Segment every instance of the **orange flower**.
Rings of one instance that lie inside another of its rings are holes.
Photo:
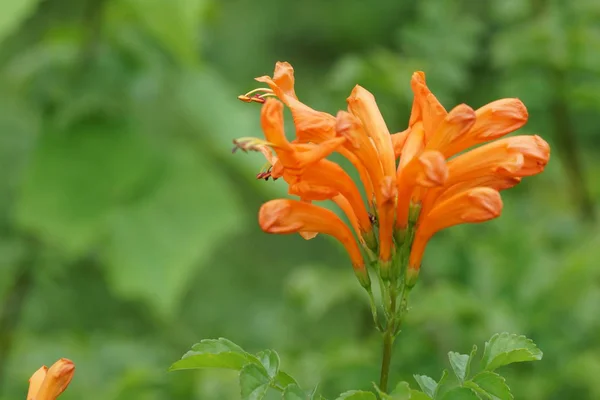
[[[446,159],[475,145],[498,138],[523,126],[528,116],[525,106],[517,99],[504,99],[495,101],[475,111],[463,103],[447,113],[427,87],[424,73],[418,72],[413,75],[412,85],[415,96],[407,138],[403,145],[399,170],[399,194],[396,228],[403,229],[406,225],[408,212],[406,208],[414,207],[421,212],[416,223],[408,268],[409,281],[414,284],[426,243],[435,232],[450,226],[466,222],[480,222],[494,218],[500,214],[502,206],[498,191],[510,188],[519,183],[522,177],[533,175],[542,172],[549,159],[550,149],[547,143],[538,136],[518,136],[502,139],[476,148],[447,161],[447,179],[429,186],[421,185],[415,188],[410,178],[415,172],[404,172],[408,177],[400,177],[404,166],[414,164],[414,160],[432,150]],[[438,170],[443,170],[438,156]],[[409,203],[406,199],[407,195],[411,195]]]
[[[29,380],[30,384],[27,396],[27,400],[54,400],[60,396],[68,386],[74,374],[75,367],[72,361],[64,358],[61,358],[48,369],[46,366],[43,366],[34,373]]]
[[[288,62],[276,62],[273,78],[266,76],[256,78],[257,81],[268,84],[269,88],[256,89],[238,98],[244,101],[266,102],[265,96],[274,96],[280,99],[291,111],[296,131],[296,139],[292,142],[299,143],[314,143],[319,144],[334,138],[336,118],[330,114],[314,110],[297,99],[294,87],[295,80],[293,67]],[[373,196],[373,187],[363,166],[346,146],[337,147],[336,151],[349,160],[357,170],[368,197],[369,205]],[[254,96],[250,96],[255,92],[262,93]]]
[[[286,199],[276,199],[263,204],[259,212],[259,224],[262,230],[268,233],[285,234],[301,232],[318,232],[332,236],[342,243],[350,256],[355,273],[364,287],[370,287],[370,281],[361,252],[349,228],[331,211],[308,203]]]
[[[502,207],[499,191],[515,186],[524,177],[540,173],[549,160],[550,150],[548,144],[538,136],[516,136],[495,141],[458,155],[469,148],[501,137],[523,126],[528,118],[527,109],[519,99],[500,99],[475,110],[462,103],[448,112],[427,87],[424,72],[415,72],[411,81],[414,98],[410,119],[406,130],[391,135],[373,95],[361,86],[356,85],[347,99],[348,111],[339,111],[336,117],[313,109],[299,101],[295,93],[293,69],[288,63],[277,63],[273,77],[264,76],[256,79],[267,84],[269,88],[254,90],[240,97],[243,101],[263,103],[261,123],[266,139],[242,138],[235,142],[238,149],[260,151],[267,160],[268,169],[257,176],[265,179],[283,177],[289,188],[289,193],[299,197],[301,201],[278,199],[264,204],[259,213],[259,224],[264,231],[272,233],[298,233],[308,239],[321,232],[335,237],[345,246],[361,284],[368,288],[369,282],[359,242],[371,260],[372,251],[378,250],[377,271],[384,280],[413,286],[416,281],[427,242],[438,231],[457,224],[487,221],[500,215]],[[357,186],[341,167],[327,158],[332,152],[338,152],[349,160],[357,169],[367,197],[366,206]],[[344,212],[358,237],[358,244],[350,229],[332,212],[310,203],[330,199]],[[297,137],[289,142],[283,130],[283,104],[291,109]],[[399,271],[406,271],[406,280],[396,275]],[[373,225],[378,226],[378,238],[374,232]]]

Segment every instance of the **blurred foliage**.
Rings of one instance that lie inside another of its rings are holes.
[[[379,368],[380,338],[372,328],[370,313],[342,251],[333,242],[320,237],[308,243],[295,236],[275,237],[262,234],[255,221],[260,202],[286,192],[282,183],[255,182],[260,157],[229,154],[232,137],[260,135],[257,106],[238,103],[235,96],[255,87],[253,77],[271,73],[276,60],[288,60],[296,67],[299,97],[312,106],[334,114],[357,82],[374,92],[392,131],[404,130],[411,106],[410,76],[417,68],[426,71],[431,87],[448,109],[462,101],[476,107],[501,97],[521,97],[531,111],[526,133],[539,133],[552,144],[554,157],[546,172],[505,195],[505,212],[499,220],[480,226],[462,226],[439,235],[429,246],[406,326],[396,345],[392,381],[408,380],[413,373],[435,376],[444,368],[449,349],[464,353],[496,331],[518,332],[532,338],[546,353],[543,362],[512,367],[505,376],[518,399],[600,399],[600,349],[598,307],[600,303],[600,232],[595,220],[600,189],[600,139],[600,4],[597,0],[379,1],[376,7],[359,0],[306,1],[196,0],[2,0],[0,12],[0,399],[25,398],[28,377],[40,366],[66,356],[76,362],[75,378],[63,399],[239,399],[236,374],[228,371],[166,373],[167,367],[191,344],[207,337],[228,337],[251,352],[272,347],[282,353],[283,365],[306,388],[318,385],[328,398],[348,389],[370,390]]]

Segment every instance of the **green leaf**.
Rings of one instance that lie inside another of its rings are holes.
[[[463,387],[458,387],[446,393],[440,400],[480,400],[478,396],[474,391],[469,388]]]
[[[482,364],[485,370],[491,371],[499,367],[513,363],[530,361],[541,360],[543,355],[542,351],[529,339],[522,335],[510,334],[506,332],[501,334],[495,334],[489,341],[485,343],[485,348],[482,360]]]
[[[431,400],[432,398],[424,393],[420,391],[415,390],[411,390],[410,395],[410,400]]]
[[[308,396],[304,392],[299,386],[295,384],[291,384],[291,385],[286,386],[282,394],[282,400],[307,400]]]
[[[40,0],[3,0],[0,4],[0,43],[15,30],[18,29],[21,24],[28,16],[34,12]]]
[[[373,384],[381,400],[409,400],[411,397],[411,391],[408,382],[399,382],[396,386],[393,391],[388,394],[381,391],[377,385]]]
[[[442,375],[436,386],[434,394],[432,397],[437,398],[442,394],[446,392],[449,388],[448,387],[449,383],[447,382],[448,378],[448,372],[447,370],[443,370]]]
[[[269,389],[270,379],[266,371],[263,367],[252,363],[244,366],[241,370],[239,380],[242,400],[259,400],[263,399]]]
[[[366,391],[362,391],[353,390],[342,393],[336,400],[377,400],[376,396],[371,392]]]
[[[476,345],[473,345],[473,347],[470,353],[468,362],[467,363],[465,370],[465,379],[469,377],[471,370],[471,364],[477,352],[478,348]]]
[[[488,371],[483,371],[475,376],[471,381],[488,394],[493,396],[501,400],[513,400],[514,398],[504,378],[496,373]]]
[[[298,384],[296,380],[288,374],[285,372],[280,370],[277,374],[275,378],[275,383],[282,387],[286,387],[290,385],[296,385]]]
[[[413,375],[414,378],[417,383],[423,392],[429,396],[433,398],[435,394],[435,392],[437,388],[437,382],[433,379],[427,376],[423,375]]]
[[[191,275],[211,257],[217,243],[241,229],[243,216],[240,204],[226,180],[215,166],[210,163],[206,157],[190,148],[179,145],[163,149],[167,158],[165,168],[160,172],[159,187],[128,207],[120,208],[114,212],[110,221],[110,235],[104,255],[110,283],[122,297],[148,300],[159,314],[168,315],[179,305],[188,288],[192,288]]]
[[[267,372],[271,378],[275,378],[279,372],[279,368],[280,360],[279,356],[276,351],[270,350],[265,350],[260,352],[256,355]]]
[[[260,361],[250,354],[246,353],[242,348],[225,338],[217,339],[206,339],[192,346],[192,349],[185,354],[182,359],[174,363],[169,369],[171,371],[187,369],[210,368],[221,368],[239,370],[247,364],[250,363],[260,364]]]
[[[449,352],[448,355],[450,362],[452,368],[456,376],[461,384],[462,384],[466,376],[466,372],[469,364],[470,356],[465,354],[460,354],[456,352]]]

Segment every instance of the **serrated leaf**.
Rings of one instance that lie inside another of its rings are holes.
[[[282,387],[286,387],[290,385],[298,385],[297,381],[291,376],[285,372],[280,370],[277,374],[275,378],[275,383]]]
[[[242,400],[259,400],[263,399],[269,389],[270,379],[265,369],[261,366],[252,363],[244,366],[241,370],[239,380]]]
[[[239,370],[245,365],[251,362],[258,364],[260,362],[255,357],[247,353],[240,347],[227,339],[220,338],[218,339],[205,339],[191,347],[193,348],[185,354],[182,359],[174,363],[169,369],[171,371],[187,369],[210,368],[219,368]]]
[[[295,384],[291,384],[291,385],[286,386],[282,394],[282,400],[307,400],[307,397],[308,398],[306,394],[299,386]]]
[[[461,384],[464,380],[466,376],[466,372],[469,364],[470,356],[465,354],[460,354],[456,352],[449,352],[448,357],[453,371],[456,376]]]
[[[415,390],[411,390],[410,395],[410,400],[430,400],[433,398],[420,391]]]
[[[435,394],[435,392],[437,388],[437,382],[433,379],[427,376],[423,375],[413,375],[414,378],[417,383],[423,392],[429,396],[433,398]]]
[[[506,332],[501,334],[495,334],[489,341],[485,343],[485,348],[482,360],[482,364],[485,370],[491,371],[502,366],[518,362],[541,360],[543,355],[542,351],[529,339],[522,335],[510,334]]]
[[[496,373],[488,371],[483,371],[475,376],[472,380],[475,384],[487,393],[501,400],[513,400],[514,398],[504,378]]]
[[[256,354],[256,356],[260,361],[271,378],[275,378],[279,371],[280,358],[277,352],[273,350],[265,350]]]
[[[464,387],[459,387],[454,389],[453,389],[446,393],[440,400],[480,400],[479,397],[472,389]]]
[[[376,396],[371,392],[365,391],[364,391],[353,390],[342,393],[336,400],[377,400]]]

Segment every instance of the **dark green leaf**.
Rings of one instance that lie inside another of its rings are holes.
[[[490,395],[492,395],[501,400],[513,400],[514,398],[504,378],[496,373],[488,371],[484,371],[474,376],[472,381],[487,393]]]
[[[463,387],[460,387],[453,389],[446,393],[440,400],[480,400],[478,396],[474,391],[469,388]]]
[[[454,372],[460,383],[462,383],[466,376],[466,371],[469,364],[470,356],[465,354],[460,354],[456,352],[449,352],[448,355],[450,362],[452,368]]]
[[[185,354],[182,359],[176,362],[170,367],[170,371],[186,369],[209,368],[221,368],[239,370],[245,365],[249,363],[260,363],[254,356],[247,353],[240,347],[227,339],[221,338],[217,339],[205,339],[191,347],[193,348]]]
[[[248,364],[241,369],[239,380],[242,400],[259,400],[263,399],[269,389],[270,379],[267,373],[263,367],[255,364]]]
[[[271,378],[275,378],[279,372],[279,368],[280,360],[279,356],[276,351],[270,350],[265,350],[260,352],[256,355]]]
[[[520,335],[505,333],[500,334],[495,334],[485,345],[484,354],[482,360],[482,364],[485,370],[493,370],[499,367],[513,363],[529,361],[541,360],[543,353],[532,341],[524,336]]]
[[[417,383],[423,392],[429,396],[433,398],[435,394],[435,392],[437,388],[437,382],[433,379],[427,376],[423,375],[413,375],[414,378]]]
[[[307,400],[308,396],[304,392],[299,386],[295,384],[291,384],[291,385],[286,386],[282,394],[282,400]]]
[[[377,400],[376,396],[371,392],[363,391],[351,390],[353,391],[348,391],[341,394],[336,400]]]

